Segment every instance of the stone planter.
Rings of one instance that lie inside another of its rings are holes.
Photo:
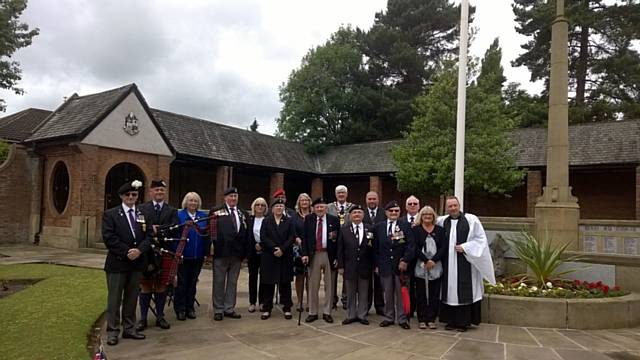
[[[485,294],[483,302],[483,322],[495,324],[532,327],[553,328],[588,329],[604,329],[634,327],[640,325],[640,294],[633,294],[612,298],[584,299],[564,299],[490,295]]]

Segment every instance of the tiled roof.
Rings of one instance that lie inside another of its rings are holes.
[[[0,139],[12,142],[21,142],[28,138],[37,126],[45,119],[52,111],[33,108],[30,108],[25,110],[0,118]]]
[[[309,173],[324,174],[352,174],[385,173],[397,171],[391,160],[391,148],[403,140],[387,140],[329,147],[324,154],[316,156],[307,154],[301,144],[275,137],[166,111],[148,108],[134,83],[126,86],[96,94],[81,96],[75,94],[49,116],[45,110],[29,109],[0,119],[0,137],[17,141],[37,142],[57,139],[84,136],[132,91],[136,92],[164,137],[177,155],[207,159],[234,164],[242,164]],[[569,127],[570,165],[584,165],[640,163],[640,120],[628,121],[604,122],[573,125]],[[545,166],[547,128],[525,128],[514,130],[508,135],[513,141],[518,166],[525,167]],[[28,136],[29,131],[35,128],[33,134]]]
[[[313,158],[304,151],[303,145],[275,137],[221,124],[156,109],[150,109],[161,129],[173,146],[178,154],[233,163],[238,163],[305,172],[314,172],[317,167]]]
[[[26,141],[29,142],[35,141],[50,140],[61,138],[81,136],[85,134],[112,111],[124,98],[127,94],[135,88],[135,84],[130,84],[122,87],[100,93],[83,96],[73,95],[59,108],[55,110],[52,116],[39,127],[35,131]]]

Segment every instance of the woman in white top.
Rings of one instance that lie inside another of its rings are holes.
[[[258,279],[261,261],[261,257],[262,249],[261,245],[260,232],[263,220],[267,214],[267,203],[264,198],[258,197],[252,202],[248,222],[248,231],[250,238],[249,244],[250,248],[250,254],[248,259],[249,279],[249,297],[250,305],[248,309],[249,312],[256,312],[256,302],[261,305],[265,303],[262,297],[262,290],[258,288]]]

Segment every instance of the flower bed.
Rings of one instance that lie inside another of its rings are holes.
[[[549,281],[542,286],[536,286],[524,281],[520,278],[508,278],[497,281],[496,285],[485,284],[485,293],[490,294],[512,296],[554,298],[577,299],[602,298],[619,297],[630,293],[622,289],[618,286],[611,287],[601,282],[591,282],[576,280],[566,280],[560,279]]]

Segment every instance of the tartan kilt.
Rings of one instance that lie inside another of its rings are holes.
[[[152,274],[145,274],[141,279],[140,283],[144,286],[151,288],[163,287],[167,285],[173,281],[169,277],[169,270],[173,261],[173,255],[165,253],[163,253],[160,262],[160,268]]]

